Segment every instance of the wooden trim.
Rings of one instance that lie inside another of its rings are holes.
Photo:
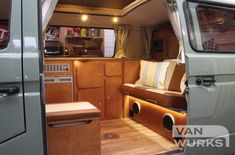
[[[145,3],[152,0],[135,0],[134,2],[128,5],[122,9],[112,9],[108,8],[92,7],[87,7],[74,5],[70,5],[58,4],[55,10],[55,13],[59,13],[74,14],[86,14],[98,16],[112,16],[123,17],[130,13],[132,11],[139,7]]]
[[[90,120],[99,119],[101,116],[100,111],[98,109],[95,109],[91,110],[80,110],[72,111],[60,112],[48,113],[46,114],[47,120],[48,123],[53,122],[58,122],[72,120],[81,120],[86,119]]]

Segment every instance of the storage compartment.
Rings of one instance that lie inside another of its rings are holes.
[[[100,111],[95,107],[91,104],[87,102],[75,102],[77,103],[54,104],[46,105],[47,125],[48,151],[48,155],[76,155],[80,154],[93,155],[101,155],[101,148],[100,125]]]
[[[73,100],[73,83],[72,76],[48,76],[47,78],[46,76],[44,80],[45,84],[45,99],[46,103],[55,103],[72,102]]]
[[[162,136],[172,141],[174,140],[172,137],[172,126],[175,125],[186,125],[187,123],[187,115],[186,111],[181,111],[177,109],[171,110],[173,109],[168,109],[154,104],[149,102],[145,101],[129,96],[125,96],[125,106],[124,104],[125,110],[125,116],[127,117],[129,116],[134,120],[142,124],[148,128],[156,132]]]

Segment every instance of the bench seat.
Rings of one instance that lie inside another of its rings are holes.
[[[181,94],[181,92],[165,90],[149,87],[133,84],[127,83],[122,86],[122,92],[127,95],[128,95],[154,103],[161,106],[168,108],[183,109],[187,109],[187,103],[184,95]]]

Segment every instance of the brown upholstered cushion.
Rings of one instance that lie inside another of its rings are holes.
[[[173,108],[180,108],[185,109],[187,108],[187,104],[185,98],[185,96],[181,94],[181,92],[170,91],[166,90],[162,90],[154,88],[143,86],[132,84],[124,84],[122,87],[122,92],[125,94],[145,100],[149,101],[153,101],[157,103],[159,105],[164,107]]]
[[[166,80],[165,85],[166,90],[173,91],[181,92],[180,86],[182,78],[185,72],[185,65],[183,64],[177,64],[176,59],[173,59],[169,60],[164,60],[170,62],[166,76]]]

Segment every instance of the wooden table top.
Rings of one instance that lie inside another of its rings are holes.
[[[101,116],[100,110],[98,109],[90,103],[88,102],[72,102],[70,103],[64,103],[50,104],[46,105],[46,115],[47,121],[48,123],[53,122],[63,121],[80,120],[84,120],[88,119],[90,120],[99,119]]]

